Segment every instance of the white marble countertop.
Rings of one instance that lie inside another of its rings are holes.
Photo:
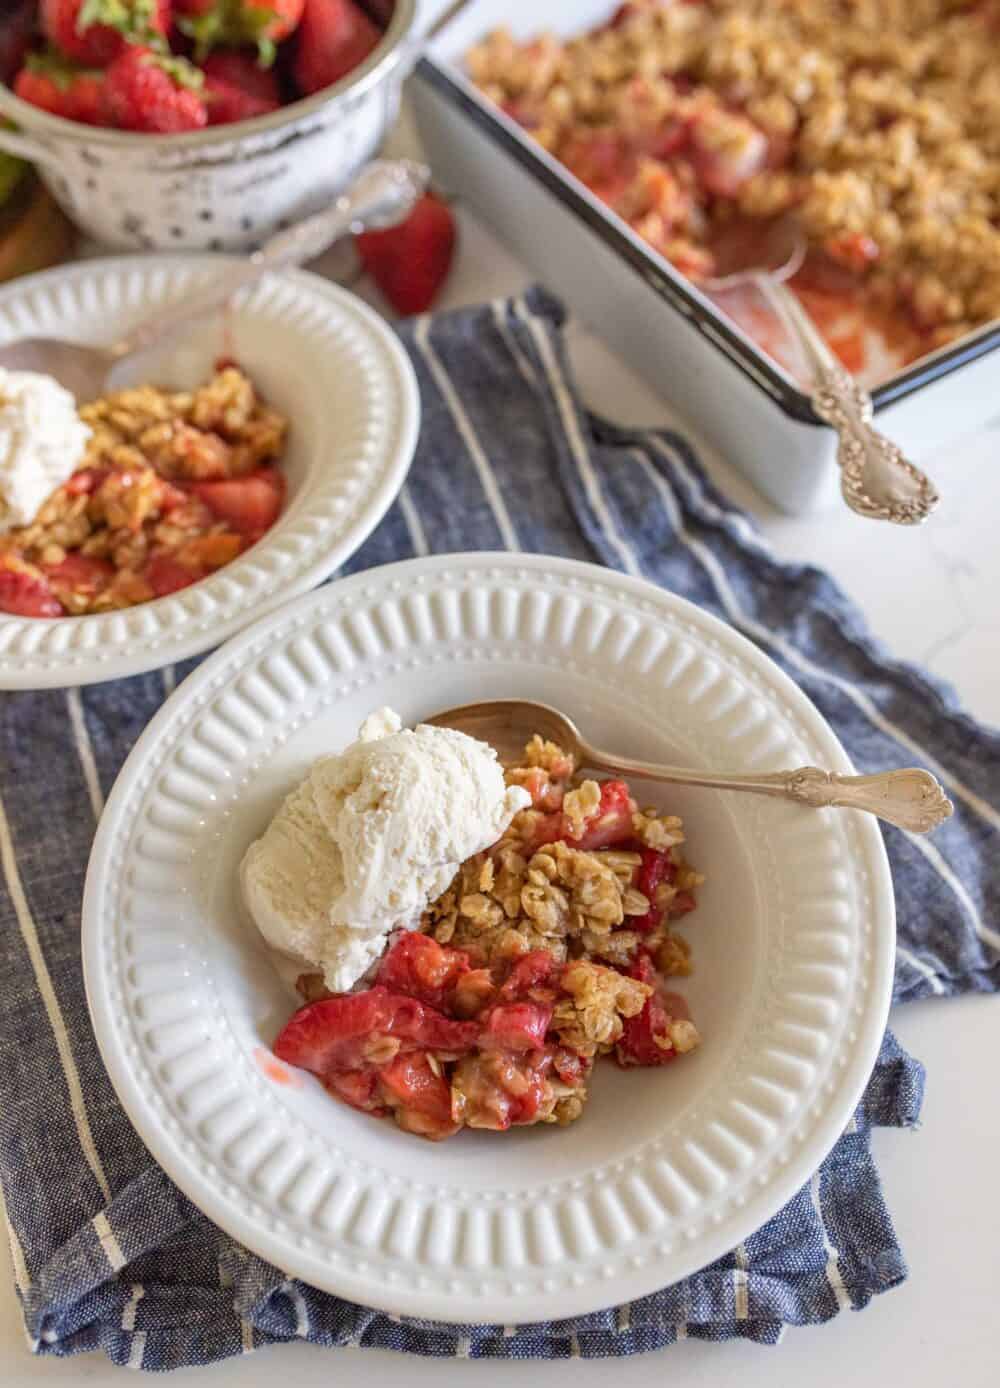
[[[893,1013],[892,1024],[903,1043],[929,1065],[923,1127],[916,1133],[877,1131],[873,1139],[890,1207],[911,1271],[904,1286],[877,1299],[861,1314],[845,1313],[825,1327],[790,1331],[775,1350],[744,1343],[717,1345],[688,1341],[656,1355],[615,1362],[610,1371],[617,1388],[671,1381],[714,1388],[759,1388],[776,1383],[842,1388],[842,1384],[881,1385],[889,1375],[912,1388],[952,1381],[973,1388],[997,1384],[1000,1364],[995,1331],[997,1249],[1000,1245],[1000,1201],[996,1195],[1000,1118],[995,1059],[1000,1052],[1000,1000],[979,998],[913,1004]],[[867,614],[873,631],[900,657],[922,664],[955,686],[972,715],[1000,724],[1000,465],[1000,403],[994,424],[918,461],[932,474],[944,498],[939,514],[923,530],[896,529],[856,520],[845,509],[810,518],[790,518],[773,511],[725,461],[702,451],[715,479],[732,499],[750,511],[780,556],[817,564],[832,573]],[[607,1382],[609,1365],[600,1361],[532,1364],[426,1360],[371,1351],[356,1355],[293,1344],[180,1375],[193,1388],[264,1388],[277,1372],[304,1388],[363,1373],[366,1388],[437,1385],[447,1388],[502,1388],[529,1380],[537,1388],[586,1388]],[[26,1346],[7,1259],[0,1253],[0,1383],[15,1388],[46,1382],[109,1388],[122,1376],[101,1357],[91,1354],[66,1361],[33,1358]],[[680,421],[586,331],[570,328],[571,352],[586,401],[595,409],[632,426]],[[463,215],[461,251],[442,305],[475,302],[525,287],[526,273],[485,230]]]

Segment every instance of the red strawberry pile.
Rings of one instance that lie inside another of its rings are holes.
[[[77,122],[139,132],[174,134],[258,117],[339,81],[370,55],[383,33],[354,0],[38,0],[38,42],[25,55],[12,84],[18,97],[51,113]]]

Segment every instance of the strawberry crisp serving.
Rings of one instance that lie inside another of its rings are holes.
[[[80,408],[76,427],[83,439],[77,466],[36,506],[25,508],[15,525],[0,532],[0,611],[25,617],[54,618],[127,608],[180,590],[230,563],[261,538],[279,516],[285,495],[285,479],[279,467],[287,432],[287,420],[261,400],[247,376],[235,366],[222,363],[208,382],[194,391],[173,391],[147,385],[102,397]]]
[[[323,759],[290,798],[244,862],[244,894],[262,931],[271,939],[280,902],[284,946],[300,956],[311,947],[323,971],[303,973],[296,986],[305,1003],[286,1024],[272,1047],[276,1056],[317,1076],[330,1095],[375,1117],[391,1116],[403,1131],[438,1141],[468,1128],[498,1131],[538,1123],[569,1125],[584,1112],[593,1065],[605,1055],[622,1067],[666,1065],[696,1048],[700,1039],[683,1000],[668,983],[691,972],[689,945],[675,927],[696,905],[695,891],[704,878],[684,861],[681,820],[638,805],[625,781],[584,779],[561,748],[534,736],[519,766],[500,768],[492,748],[454,731],[424,727],[401,732],[398,717],[387,710],[367,720],[359,741],[338,757]],[[415,835],[435,844],[411,868],[437,887],[408,929],[390,929],[374,961],[348,990],[343,989],[344,932],[305,944],[305,919],[277,889],[283,861],[289,869],[325,843],[328,857],[309,871],[313,904],[330,887],[333,920],[345,900],[371,901],[371,880],[352,888],[354,845],[364,845],[363,877],[393,875],[386,847],[406,804],[417,805]],[[438,789],[431,766],[458,757],[477,789],[458,787],[447,819],[434,820]],[[499,815],[505,826],[499,836],[435,879],[428,865],[457,851],[454,834],[478,832],[481,844]],[[492,807],[479,832],[467,828],[484,805]]]

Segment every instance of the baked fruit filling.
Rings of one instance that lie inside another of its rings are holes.
[[[359,991],[331,995],[318,974],[304,974],[297,984],[305,1001],[273,1044],[278,1058],[314,1073],[334,1097],[375,1116],[391,1115],[402,1130],[438,1141],[465,1127],[501,1131],[538,1122],[568,1125],[582,1115],[594,1062],[608,1055],[621,1067],[665,1065],[694,1049],[700,1040],[682,997],[669,989],[669,980],[691,973],[690,950],[675,924],[694,909],[701,876],[683,859],[681,820],[639,807],[625,782],[581,779],[567,753],[536,736],[526,749],[523,764],[506,770],[506,781],[529,791],[532,804],[517,814],[499,843],[464,862],[447,890],[425,911],[418,930],[393,936],[373,975]]]
[[[78,468],[47,499],[29,524],[0,533],[0,612],[41,618],[96,613],[131,607],[181,590],[230,563],[260,539],[276,520],[284,504],[285,480],[281,468],[288,422],[261,399],[250,379],[233,364],[221,364],[209,381],[194,391],[172,391],[149,385],[110,394],[81,407],[79,417],[91,433]]]

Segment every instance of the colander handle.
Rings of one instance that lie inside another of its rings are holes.
[[[61,167],[61,162],[56,154],[46,146],[26,136],[0,125],[0,150],[32,163],[47,165],[51,167]]]

